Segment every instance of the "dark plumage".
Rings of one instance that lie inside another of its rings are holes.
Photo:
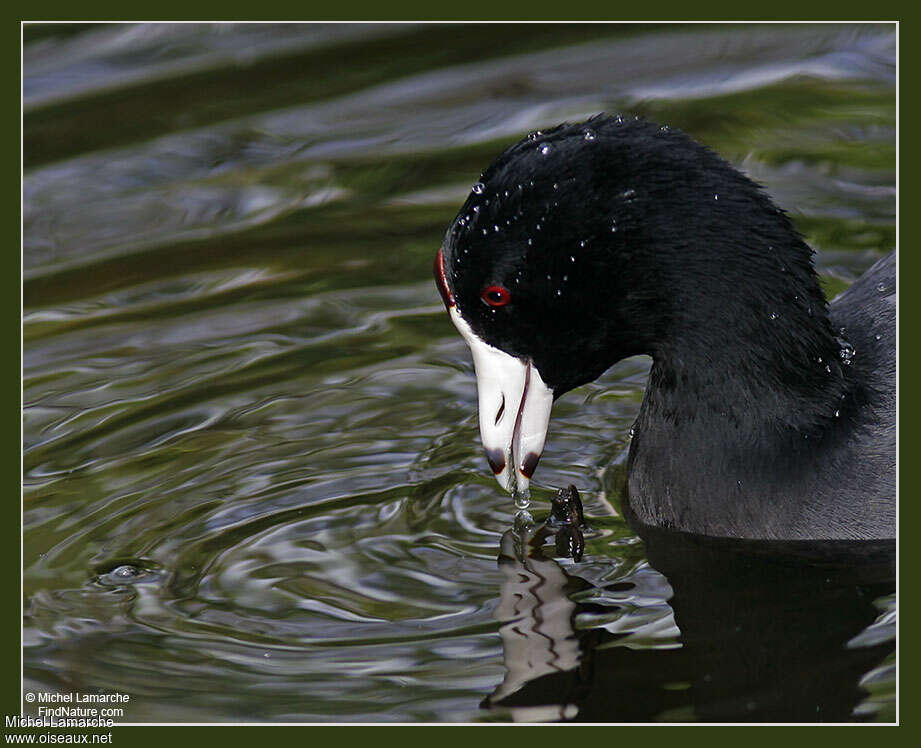
[[[628,460],[628,509],[639,523],[720,536],[767,538],[888,538],[895,533],[895,258],[887,256],[829,306],[824,297],[812,264],[812,251],[762,189],[708,149],[681,133],[646,121],[604,117],[535,134],[507,149],[484,173],[448,231],[442,250],[448,294],[475,337],[515,358],[531,362],[555,397],[595,378],[624,357],[647,353],[654,360]],[[498,308],[483,302],[483,289],[493,284],[509,289],[511,302]]]

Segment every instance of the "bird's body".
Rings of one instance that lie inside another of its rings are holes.
[[[883,260],[829,306],[813,269],[812,254],[786,216],[755,183],[682,133],[642,121],[598,118],[534,135],[506,150],[482,176],[449,230],[435,265],[439,286],[453,320],[473,350],[479,384],[481,432],[493,471],[509,491],[524,492],[542,450],[552,399],[595,378],[622,357],[649,354],[654,362],[631,445],[627,484],[629,510],[639,523],[714,536],[753,538],[876,539],[895,536],[895,255]]]
[[[895,339],[887,330],[894,330],[895,257],[889,254],[828,307],[836,349],[809,361],[830,379],[828,390],[811,390],[804,395],[770,385],[770,370],[747,369],[745,361],[720,360],[727,347],[722,347],[700,371],[707,381],[695,384],[659,361],[654,362],[628,458],[628,508],[641,523],[717,536],[796,539],[883,539],[895,536]],[[712,386],[712,398],[705,395]]]

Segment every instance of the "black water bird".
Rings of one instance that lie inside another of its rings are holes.
[[[543,449],[553,399],[596,378],[622,358],[646,353],[653,362],[628,457],[627,510],[637,523],[713,536],[788,539],[878,539],[895,537],[895,255],[887,255],[829,305],[814,270],[812,252],[786,216],[759,186],[714,153],[679,131],[637,119],[598,117],[533,134],[504,151],[481,176],[449,229],[435,262],[436,282],[453,321],[472,349],[478,379],[480,431],[489,463],[503,488],[524,495]]]

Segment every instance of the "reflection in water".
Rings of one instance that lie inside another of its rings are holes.
[[[498,610],[507,676],[481,706],[506,710],[515,721],[653,722],[658,721],[844,722],[867,718],[865,680],[894,651],[893,610],[881,617],[873,601],[894,591],[894,543],[772,543],[705,538],[643,528],[641,532],[650,562],[598,588],[597,570],[546,555],[553,529],[549,523],[535,531],[520,526],[504,533],[498,561],[504,577]],[[673,612],[652,620],[630,608],[630,597],[655,588],[649,577],[659,577],[658,592]],[[654,636],[633,637],[644,628]]]
[[[574,590],[574,583],[554,560],[546,558],[536,549],[529,547],[529,532],[524,528],[520,534],[511,529],[502,536],[499,563],[503,576],[496,616],[504,624],[500,630],[507,673],[506,677],[487,702],[498,703],[513,696],[529,683],[544,677],[552,677],[576,669],[580,663],[580,643],[573,630],[573,619],[576,609],[568,594]],[[577,710],[569,701],[568,692],[560,691],[558,703],[518,707],[512,712],[515,719],[523,718],[532,722],[573,717]]]

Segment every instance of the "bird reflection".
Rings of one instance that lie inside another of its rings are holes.
[[[500,630],[508,674],[490,698],[495,703],[511,698],[528,684],[544,677],[553,677],[577,669],[581,659],[580,643],[573,630],[573,620],[577,607],[570,599],[570,594],[578,589],[575,579],[569,577],[557,562],[541,555],[539,542],[532,547],[526,522],[519,517],[519,531],[506,531],[501,540],[499,563],[503,578],[496,615],[505,623]],[[537,721],[560,719],[574,715],[574,707],[563,699],[561,704],[539,704],[515,710],[514,717]]]
[[[845,722],[873,718],[859,707],[867,695],[860,680],[895,651],[894,637],[873,627],[881,612],[873,602],[894,591],[894,542],[741,541],[707,538],[649,528],[636,528],[644,543],[648,562],[612,580],[598,574],[598,562],[580,564],[585,527],[577,491],[572,487],[559,493],[547,522],[537,526],[523,513],[502,537],[498,561],[503,579],[497,611],[507,673],[501,684],[480,704],[518,721],[650,722],[659,721],[772,722]]]

